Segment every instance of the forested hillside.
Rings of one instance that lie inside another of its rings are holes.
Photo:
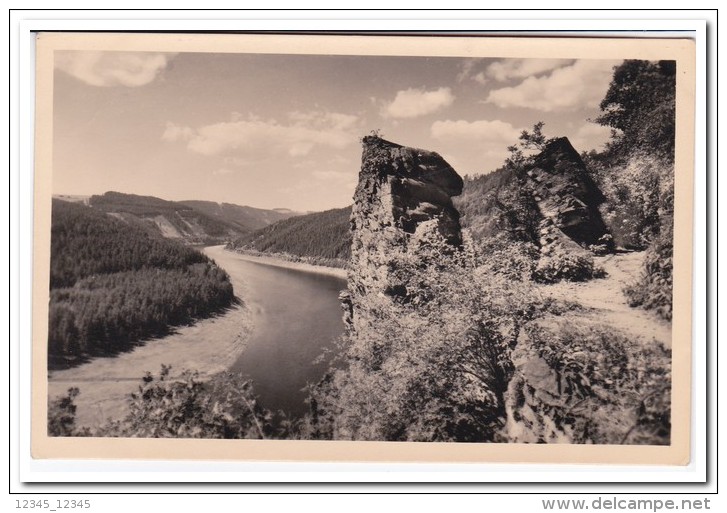
[[[53,200],[51,239],[51,292],[49,322],[49,365],[61,365],[87,356],[113,353],[124,350],[140,339],[166,333],[171,326],[186,324],[197,318],[206,317],[230,305],[234,299],[232,287],[225,272],[196,250],[173,241],[152,237],[142,229],[82,205]]]
[[[343,266],[350,256],[350,238],[349,221],[351,213],[351,207],[345,207],[286,219],[278,222],[237,239],[230,247],[234,249],[258,251],[266,253],[287,254],[307,258],[313,263],[317,262],[321,264]]]
[[[181,239],[186,242],[199,244],[218,243],[233,239],[243,233],[248,232],[249,228],[223,218],[214,217],[192,207],[178,202],[169,201],[150,196],[143,196],[113,192],[107,192],[102,195],[95,195],[90,198],[89,203],[93,208],[113,215],[133,224],[143,227],[152,233],[159,234],[167,238]]]
[[[209,201],[187,200],[178,203],[191,207],[213,218],[222,220],[226,222],[233,223],[245,232],[262,228],[278,221],[299,215],[299,213],[284,209],[261,209],[247,206],[243,206],[227,203],[220,203]]]

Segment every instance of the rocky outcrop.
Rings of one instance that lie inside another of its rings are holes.
[[[405,263],[417,260],[425,250],[439,245],[446,250],[456,251],[461,245],[462,237],[458,211],[454,208],[451,197],[462,193],[463,181],[451,166],[437,153],[398,145],[375,136],[363,138],[362,163],[350,221],[352,238],[350,269],[348,278],[349,292],[345,307],[349,324],[355,329],[366,297],[386,297],[396,301],[408,301],[407,274],[402,268]]]
[[[582,160],[566,137],[551,140],[539,154],[521,172],[524,186],[535,202],[542,220],[539,227],[540,243],[541,247],[551,245],[555,242],[571,248],[577,245],[585,248],[602,245],[608,250],[612,249],[612,240],[598,209],[599,205],[605,201],[605,197],[590,177]]]

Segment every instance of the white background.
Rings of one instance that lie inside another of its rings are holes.
[[[238,511],[262,508],[290,508],[299,511],[327,510],[331,505],[366,510],[374,508],[439,511],[466,504],[481,510],[500,507],[520,511],[541,511],[541,498],[557,498],[538,494],[595,493],[603,495],[649,493],[660,494],[643,498],[667,498],[667,494],[686,493],[673,499],[710,497],[713,510],[718,504],[716,476],[716,333],[708,331],[716,321],[716,188],[711,186],[716,178],[716,12],[660,11],[429,11],[293,12],[147,11],[12,11],[9,26],[10,91],[9,134],[10,150],[9,211],[2,209],[3,240],[9,240],[9,250],[0,257],[10,270],[8,285],[3,274],[3,312],[3,333],[9,333],[10,351],[8,362],[10,411],[3,407],[1,429],[5,435],[9,426],[9,493],[4,503],[11,508],[24,498],[56,500],[90,498],[93,511],[165,510],[192,511],[230,507]],[[32,461],[29,456],[29,398],[30,296],[32,246],[32,60],[29,30],[382,30],[577,31],[672,30],[690,28],[697,30],[697,148],[695,181],[694,362],[694,460],[689,467],[608,467],[598,466],[283,464],[192,462]],[[365,497],[272,495],[136,495],[137,493],[186,493],[313,492],[356,493],[505,493],[509,495],[415,496],[370,495]],[[410,482],[491,483],[476,485],[452,484],[446,487],[431,485],[340,484],[296,485],[292,483],[366,482],[373,483]],[[707,192],[711,198],[710,245],[711,289],[707,291]],[[255,482],[288,482],[276,485],[211,484]],[[712,294],[710,326],[707,320],[707,292]],[[704,377],[707,367],[711,376],[709,401]],[[709,362],[704,355],[707,340],[712,345]],[[205,486],[172,484],[181,482],[208,482]],[[63,482],[67,484],[24,484],[31,481]],[[710,424],[710,444],[704,436],[708,420]],[[713,177],[708,191],[706,170]],[[709,30],[703,31],[704,21],[709,20]],[[123,495],[88,495],[103,492]],[[590,503],[597,496],[582,496]],[[667,482],[688,482],[694,484],[678,485]],[[705,96],[709,77],[710,97]],[[712,115],[706,117],[708,100]],[[704,72],[709,57],[709,76]],[[561,494],[560,499],[579,498]],[[141,484],[166,481],[171,484]]]

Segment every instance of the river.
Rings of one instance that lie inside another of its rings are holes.
[[[307,411],[303,389],[307,383],[320,381],[327,363],[313,361],[343,332],[342,313],[338,300],[338,292],[346,286],[346,279],[324,272],[288,268],[285,262],[273,265],[253,261],[242,255],[226,251],[222,246],[207,247],[203,251],[228,272],[236,294],[244,301],[218,316],[198,321],[192,326],[180,327],[168,336],[149,341],[129,352],[113,357],[96,358],[78,367],[49,372],[48,396],[55,399],[71,387],[79,387],[81,394],[76,398],[77,412],[77,425],[95,427],[110,419],[118,419],[126,415],[128,395],[137,390],[145,371],[158,374],[161,364],[172,365],[172,375],[176,375],[184,369],[196,369],[204,376],[227,370],[239,371],[252,378],[262,406],[274,410],[282,410],[294,418]]]
[[[295,418],[306,411],[304,386],[319,381],[327,367],[327,359],[313,363],[343,331],[342,312],[338,298],[339,292],[347,286],[345,279],[325,273],[271,265],[251,260],[244,256],[224,250],[221,246],[207,247],[204,252],[227,271],[235,288],[251,309],[253,317],[253,329],[245,350],[230,369],[251,377],[261,405],[272,410],[282,410]]]

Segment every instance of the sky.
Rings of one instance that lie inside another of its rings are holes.
[[[543,120],[546,137],[567,136],[578,151],[602,148],[610,130],[588,121],[596,117],[617,60],[511,59],[470,59],[454,57],[418,57],[68,51],[56,51],[54,81],[53,194],[97,195],[110,190],[161,197],[170,200],[207,200],[266,208],[288,208],[299,211],[317,211],[350,205],[357,181],[361,155],[360,138],[375,130],[392,142],[438,152],[462,175],[488,173],[501,165],[521,131]]]

